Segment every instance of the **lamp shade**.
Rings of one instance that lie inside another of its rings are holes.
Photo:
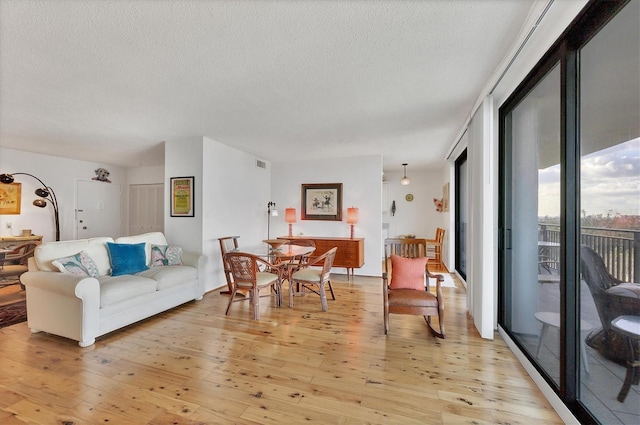
[[[285,211],[285,222],[289,223],[293,223],[297,221],[297,217],[296,210],[295,208],[286,208]]]
[[[358,223],[359,217],[359,213],[358,208],[352,207],[347,209],[347,223],[350,224],[354,224]]]

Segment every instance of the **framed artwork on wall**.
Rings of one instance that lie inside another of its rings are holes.
[[[188,177],[174,177],[170,178],[170,183],[171,217],[194,217],[194,176]]]
[[[14,183],[16,182],[8,184],[0,183],[0,214],[13,215],[20,214],[21,208],[21,183]]]
[[[328,183],[324,184],[301,184],[301,220],[319,220],[342,221],[342,183]]]

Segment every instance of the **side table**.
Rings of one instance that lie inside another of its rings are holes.
[[[616,318],[611,322],[611,326],[614,331],[624,336],[627,342],[627,370],[625,380],[617,398],[619,402],[624,402],[632,384],[638,385],[640,378],[640,359],[638,356],[638,344],[640,340],[640,316],[623,315]]]
[[[556,328],[560,328],[560,314],[552,312],[537,312],[534,316],[538,321],[542,323],[542,327],[538,343],[536,354],[536,358],[538,358],[542,347],[542,343],[544,338],[548,332],[549,326]],[[582,359],[582,364],[586,373],[590,373],[584,340],[580,335],[580,348]],[[580,328],[581,332],[592,330],[594,327],[588,322],[584,320],[581,320]]]

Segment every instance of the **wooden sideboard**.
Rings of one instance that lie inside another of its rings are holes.
[[[42,242],[42,235],[33,235],[31,236],[4,236],[0,237],[0,248],[5,248],[17,246],[30,242],[34,242],[38,244]]]
[[[364,264],[364,238],[347,238],[325,237],[299,236],[282,236],[278,239],[285,239],[293,241],[297,239],[311,240],[315,243],[316,249],[315,254],[320,255],[334,247],[338,247],[334,261],[333,267],[343,267],[347,269],[347,277],[351,282],[354,268],[361,268]]]

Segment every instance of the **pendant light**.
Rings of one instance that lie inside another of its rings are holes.
[[[401,185],[409,185],[410,181],[410,180],[406,175],[406,166],[408,165],[407,163],[403,163],[404,171],[404,176],[400,181]]]

